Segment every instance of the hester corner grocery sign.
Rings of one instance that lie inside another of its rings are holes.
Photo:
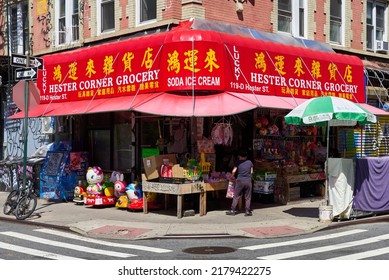
[[[45,68],[38,77],[37,85],[41,92],[41,103],[83,100],[158,92],[187,92],[197,91],[207,94],[214,92],[228,91],[259,94],[308,98],[323,95],[331,95],[364,102],[364,78],[362,62],[358,58],[334,53],[327,53],[278,44],[211,31],[178,29],[179,30],[107,44],[56,54],[44,56]]]

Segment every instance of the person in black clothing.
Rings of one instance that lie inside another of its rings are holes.
[[[244,193],[245,205],[245,216],[252,216],[251,208],[252,184],[253,165],[252,161],[247,159],[247,151],[243,150],[239,152],[238,159],[234,166],[232,172],[232,176],[236,176],[234,175],[237,174],[236,185],[233,199],[232,204],[230,210],[225,213],[228,215],[236,215],[236,208],[238,204],[239,200]]]

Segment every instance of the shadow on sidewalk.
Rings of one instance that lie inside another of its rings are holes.
[[[316,207],[294,207],[284,211],[282,212],[298,217],[316,218],[319,217],[319,209]]]

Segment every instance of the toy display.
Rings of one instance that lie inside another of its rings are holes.
[[[128,199],[128,204],[127,208],[131,210],[142,210],[143,208],[144,199],[141,182],[140,183],[136,181],[134,182],[129,184],[126,188],[126,192]],[[156,193],[149,193],[147,197],[148,207],[150,209],[157,209],[161,207],[157,202],[157,198]]]
[[[76,205],[80,205],[84,204],[86,196],[86,194],[85,187],[80,184],[79,185],[75,187],[74,191],[74,195],[73,202],[77,203],[76,204]]]
[[[124,177],[122,173],[114,171],[111,176],[111,180],[115,180],[114,185],[114,192],[115,196],[117,199],[117,201],[115,205],[117,208],[125,208],[126,210],[128,203],[128,198],[126,192],[126,182],[124,181]]]
[[[85,204],[88,205],[115,205],[117,199],[114,195],[114,186],[112,182],[108,182],[104,183],[104,174],[100,167],[94,166],[88,168],[86,176],[87,181],[88,185],[86,189],[86,193]]]

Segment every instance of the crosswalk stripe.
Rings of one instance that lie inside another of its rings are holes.
[[[104,255],[117,257],[122,258],[132,257],[137,256],[132,254],[127,254],[113,251],[103,250],[72,244],[67,243],[63,242],[54,241],[25,234],[14,232],[0,232],[0,234],[29,241],[43,244],[52,246],[61,247],[68,249],[70,249],[87,253],[99,254]]]
[[[389,234],[385,234],[387,235],[383,235],[365,239],[361,240],[348,242],[339,244],[332,245],[321,247],[316,247],[311,249],[307,249],[298,251],[294,251],[285,253],[271,255],[259,257],[256,258],[258,259],[271,260],[276,260],[296,257],[306,255],[319,253],[331,251],[336,250],[368,244],[381,241],[388,239],[389,239]]]
[[[347,255],[331,258],[328,260],[356,260],[365,259],[371,257],[378,256],[386,254],[389,254],[389,247],[385,247],[387,248],[381,248],[373,250],[363,252]]]
[[[66,256],[45,251],[33,249],[25,247],[0,242],[0,248],[7,250],[14,251],[21,253],[45,258],[57,260],[81,260],[83,259],[67,256]]]
[[[74,234],[47,229],[37,229],[33,231],[35,231],[64,237],[72,239],[81,240],[85,242],[94,243],[107,246],[123,248],[139,250],[152,252],[155,253],[165,253],[172,252],[172,250],[157,248],[156,248],[145,246],[126,244],[122,244],[111,242],[103,241],[85,237]]]
[[[256,245],[238,248],[240,249],[251,250],[255,250],[266,249],[276,247],[287,246],[305,243],[319,241],[324,240],[341,237],[345,236],[359,233],[367,231],[368,230],[356,229],[357,230],[352,230],[339,233],[337,233],[315,237],[294,240],[282,242],[273,243],[269,243],[260,245]]]

